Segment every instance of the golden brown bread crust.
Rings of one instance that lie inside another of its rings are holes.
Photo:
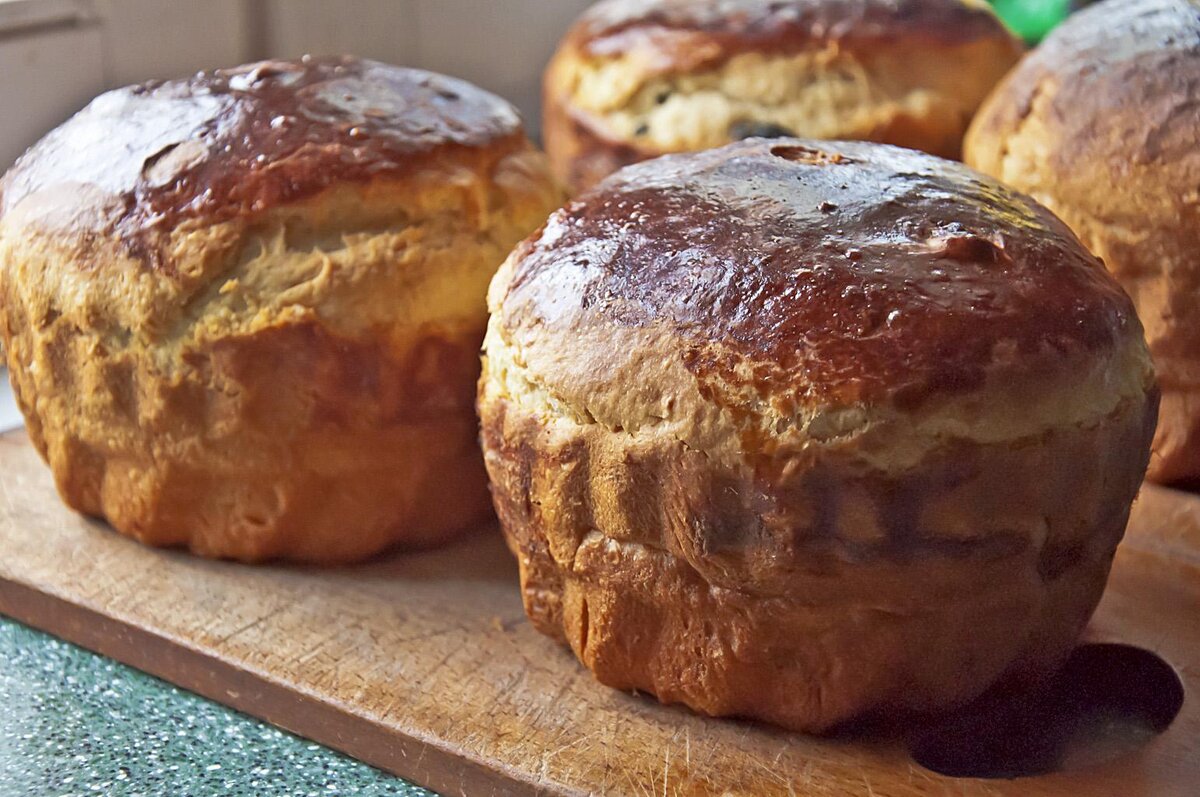
[[[714,716],[749,717],[812,733],[873,710],[941,710],[968,701],[1000,677],[1036,678],[1067,656],[1103,591],[1116,545],[1124,531],[1154,419],[1151,400],[1094,430],[1070,431],[1001,447],[948,451],[941,463],[926,463],[909,481],[861,483],[852,466],[809,470],[804,479],[765,488],[760,481],[714,478],[702,455],[684,446],[640,446],[599,427],[562,440],[504,400],[484,405],[484,445],[498,514],[519,562],[526,610],[539,631],[566,642],[603,684],[642,691]],[[964,524],[990,508],[1014,529],[977,539],[932,536],[919,518],[940,514]],[[774,558],[776,592],[760,588],[752,565]],[[766,529],[750,522],[759,512],[771,512]],[[876,539],[856,539],[874,528],[887,529]],[[743,497],[721,506],[722,494]],[[802,523],[803,507],[817,516]],[[771,490],[788,496],[772,504]]]
[[[1135,301],[1163,389],[1163,406],[1148,477],[1165,482],[1200,480],[1200,338],[1200,260],[1200,202],[1200,6],[1188,0],[1112,0],[1073,16],[1017,67],[988,100],[970,130],[965,146],[968,163],[1031,195],[1056,212],[1104,262]]]
[[[27,153],[0,184],[0,326],[13,382],[33,440],[49,462],[66,503],[150,544],[186,546],[201,554],[255,561],[278,557],[324,562],[357,560],[396,543],[423,545],[441,541],[486,515],[488,503],[473,409],[487,282],[512,245],[542,222],[560,198],[542,158],[524,138],[512,106],[467,84],[429,73],[342,58],[267,63],[105,94]]]
[[[989,89],[1019,57],[1021,46],[985,4],[958,0],[792,0],[783,3],[764,0],[608,0],[592,7],[566,35],[545,75],[543,133],[555,173],[575,191],[583,190],[621,166],[666,153],[708,148],[753,135],[765,134],[876,140],[957,158],[967,121]]]
[[[566,641],[605,684],[643,690],[710,714],[748,716],[811,732],[873,710],[943,708],[971,698],[1002,676],[1034,676],[1061,661],[1096,604],[1145,466],[1158,401],[1152,369],[1130,301],[1061,223],[1028,200],[964,168],[909,151],[867,144],[760,140],[629,167],[553,215],[545,227],[516,249],[494,279],[479,403],[487,468],[503,529],[519,560],[526,608],[539,630]]]

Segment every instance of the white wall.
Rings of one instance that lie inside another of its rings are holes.
[[[24,148],[104,89],[149,79],[185,76],[200,69],[232,65],[269,56],[292,57],[307,53],[352,53],[384,61],[427,68],[465,78],[514,101],[535,133],[539,110],[540,73],[564,29],[592,0],[0,0],[0,170],[6,168]]]
[[[332,54],[348,52],[365,57],[392,63],[411,64],[416,61],[418,34],[414,4],[408,0],[259,0],[261,40],[257,44],[261,57],[293,58],[305,54]],[[474,5],[450,0],[449,6]]]
[[[417,66],[463,78],[504,96],[518,106],[533,130],[540,108],[540,74],[565,29],[593,0],[339,0],[262,0],[263,11],[261,53],[275,57],[296,57],[305,53],[325,54],[347,52],[392,63]]]
[[[92,0],[102,24],[105,40],[105,80],[110,87],[125,85],[153,78],[172,78],[223,65],[235,65],[244,61],[252,54],[250,38],[251,27],[249,16],[258,3],[243,0]]]
[[[0,0],[0,170],[4,169],[30,143],[63,120],[105,87],[103,36],[95,17],[87,2],[20,2]]]
[[[540,76],[563,33],[592,0],[416,0],[418,40],[417,64],[426,68],[464,78],[505,97],[518,106],[534,133],[540,110]]]

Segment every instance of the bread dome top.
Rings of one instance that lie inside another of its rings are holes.
[[[1128,297],[1062,223],[1032,200],[958,164],[909,150],[874,144],[759,138],[696,154],[668,156],[624,169],[554,214],[544,228],[515,251],[504,295],[491,299],[501,310],[500,323],[527,347],[570,334],[579,344],[555,361],[567,370],[601,368],[602,351],[607,330],[643,330],[666,336],[699,383],[750,391],[766,400],[790,397],[799,403],[916,402],[933,393],[968,391],[1003,375],[1052,372],[1062,363],[1108,353],[1142,332]]]
[[[184,222],[214,223],[254,214],[313,195],[338,183],[370,181],[448,163],[465,163],[478,168],[525,144],[518,115],[509,103],[468,83],[432,73],[348,57],[304,58],[293,61],[271,61],[199,74],[184,80],[152,82],[107,92],[31,148],[0,182],[0,218],[20,214],[20,223],[80,234],[98,233],[131,241],[147,231],[170,229]]]

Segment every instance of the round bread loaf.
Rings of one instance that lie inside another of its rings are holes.
[[[348,58],[268,62],[107,92],[36,145],[0,181],[0,334],[31,438],[50,465],[65,502],[148,544],[186,546],[199,554],[248,560],[278,557],[323,562],[359,559],[395,543],[433,544],[485,515],[489,506],[473,407],[489,280],[512,246],[538,226],[559,201],[543,157],[527,141],[511,105],[460,80]]]
[[[571,28],[548,68],[544,84],[544,138],[556,175],[578,192],[624,165],[666,153],[706,149],[753,136],[795,135],[818,138],[869,139],[957,158],[966,126],[983,97],[1019,57],[1022,48],[985,3],[978,0],[606,0],[595,5]]]
[[[1158,397],[1142,331],[1128,297],[1059,220],[1026,198],[957,164],[885,145],[760,139],[627,167],[561,210],[510,256],[493,281],[480,399],[485,458],[502,527],[519,560],[525,608],[539,630],[565,641],[602,682],[712,714],[752,717],[815,732],[872,710],[936,710],[966,701],[1003,676],[1034,677],[1057,665],[1069,651],[1100,596],[1147,462]]]
[[[1033,196],[1060,216],[1107,266],[1132,297],[1144,326],[1162,390],[1162,409],[1148,476],[1165,483],[1200,481],[1200,4],[1186,0],[1111,0],[1079,12],[1060,27],[995,90],[971,128],[965,151],[970,164]]]

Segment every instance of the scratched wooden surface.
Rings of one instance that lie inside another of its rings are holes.
[[[813,795],[873,794],[882,797],[926,795],[1195,795],[1200,789],[1200,699],[1187,700],[1171,728],[1138,751],[1091,770],[1010,781],[958,780],[940,777],[913,764],[899,745],[850,739],[820,740],[739,722],[709,720],[596,685],[565,651],[533,631],[522,615],[514,565],[493,528],[445,550],[330,571],[284,567],[251,568],[145,549],[67,511],[57,499],[49,476],[21,432],[0,436],[0,611],[447,794]],[[1148,487],[1140,502],[1106,596],[1088,635],[1149,647],[1179,668],[1194,697],[1200,690],[1200,499]]]

